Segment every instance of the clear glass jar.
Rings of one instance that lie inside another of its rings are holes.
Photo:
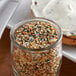
[[[17,24],[12,28],[11,29],[10,35],[11,39],[11,46],[12,62],[12,66],[15,76],[58,76],[61,65],[62,55],[62,33],[60,27],[54,22],[50,20],[42,18],[34,18],[29,20],[23,21]],[[16,30],[17,30],[18,27],[27,23],[31,22],[33,21],[42,21],[50,23],[55,27],[58,32],[58,39],[55,44],[54,44],[49,47],[38,49],[37,47],[37,49],[27,48],[22,46],[18,44],[17,43],[15,40],[15,35],[14,35]]]

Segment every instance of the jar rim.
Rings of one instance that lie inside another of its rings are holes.
[[[42,17],[34,17],[36,18],[31,18],[20,22],[15,25],[15,26],[11,28],[10,35],[11,40],[13,41],[15,45],[24,50],[33,51],[42,51],[50,49],[56,47],[59,42],[61,41],[62,37],[62,31],[59,25],[53,21]],[[33,21],[45,21],[51,23],[49,24],[53,23],[59,30],[57,31],[59,31],[59,35],[57,40],[54,44],[49,46],[49,47],[44,48],[40,48],[34,49],[36,48],[31,49],[33,48],[28,48],[18,44],[15,40],[15,38],[14,34],[18,27],[22,25]]]

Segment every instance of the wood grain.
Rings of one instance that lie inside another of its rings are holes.
[[[10,30],[8,29],[6,29],[0,41],[0,76],[14,76],[12,73],[11,62],[11,58],[10,45],[10,35],[9,37]],[[76,63],[73,62],[69,60],[64,57],[63,56],[62,65],[60,71],[60,75],[58,76],[76,76]]]

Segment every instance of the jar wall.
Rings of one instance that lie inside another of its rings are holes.
[[[59,42],[57,46],[48,50],[40,51],[31,51],[25,50],[19,47],[14,43],[13,43],[12,47],[11,51],[12,50],[11,54],[12,54],[13,64],[12,67],[13,65],[13,70],[21,76],[28,76],[26,75],[31,76],[48,76],[53,75],[51,76],[56,76],[59,71],[60,67],[61,67],[62,53],[61,42]]]
[[[61,35],[62,37],[61,29],[54,23],[49,21],[51,24],[56,26],[56,28],[58,31],[60,38],[59,36],[58,40],[54,46],[52,46],[49,48],[42,50],[43,49],[37,50],[31,50],[25,49],[19,45],[15,42],[13,37],[14,35],[14,33],[17,27],[24,24],[25,22],[25,21],[22,23],[18,24],[19,26],[16,26],[16,27],[15,29],[11,29],[11,34],[10,32],[11,38],[11,49],[12,63],[13,70],[16,76],[58,76],[61,65],[62,55],[62,40],[60,39],[62,39]],[[49,20],[42,19],[41,20],[49,22],[47,21]],[[38,20],[40,20],[39,18]]]

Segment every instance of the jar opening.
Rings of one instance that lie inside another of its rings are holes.
[[[54,47],[59,43],[62,38],[62,32],[60,27],[54,22],[50,20],[43,18],[31,18],[33,19],[26,20],[19,23],[15,25],[16,26],[11,29],[11,34],[10,32],[11,36],[11,40],[19,47],[25,50],[39,51],[43,50],[47,50]],[[58,38],[56,42],[51,45],[47,47],[39,48],[30,48],[24,47],[24,46],[17,43],[15,39],[16,39],[15,34],[15,33],[20,26],[21,28],[21,24],[23,26],[24,25],[31,22],[35,22],[36,21],[41,21],[46,22],[54,26],[56,29],[58,33]]]

